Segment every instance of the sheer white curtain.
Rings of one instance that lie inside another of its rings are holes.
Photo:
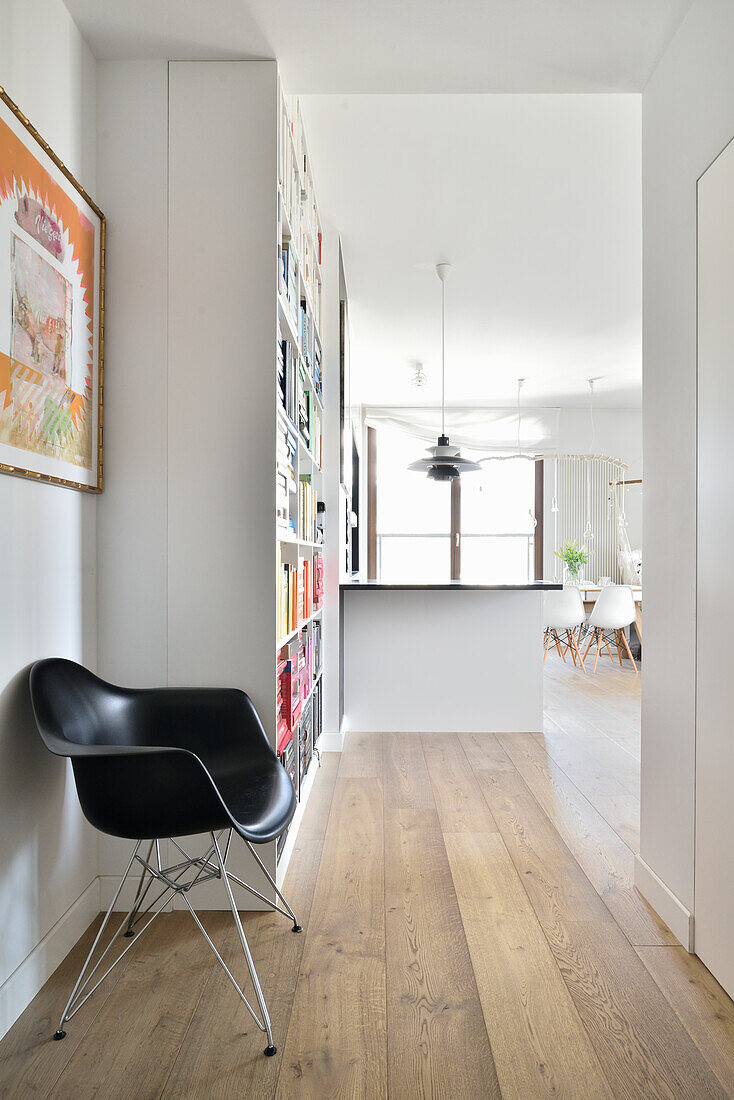
[[[446,431],[452,443],[480,455],[515,455],[519,452],[530,455],[553,455],[557,452],[560,408],[521,407],[518,418],[518,408],[474,407],[446,407]],[[364,412],[365,424],[374,427],[393,427],[423,442],[427,446],[434,445],[441,430],[441,409],[436,407],[366,406]]]

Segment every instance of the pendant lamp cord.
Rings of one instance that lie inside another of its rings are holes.
[[[590,540],[594,538],[591,517],[591,464],[594,460],[595,448],[594,394],[594,379],[590,378],[588,381],[590,392],[590,413],[591,435],[591,457],[586,459],[587,491],[587,520],[585,534],[585,540]]]
[[[552,508],[553,512],[554,528],[554,546],[557,551],[558,547],[558,495],[558,453],[556,453],[554,460],[554,491]],[[557,581],[558,569],[557,565],[558,557],[554,553],[554,581]]]
[[[445,280],[442,279],[442,372],[442,435],[445,435]]]

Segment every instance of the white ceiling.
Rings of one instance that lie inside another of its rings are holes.
[[[287,90],[306,96],[305,112],[322,211],[342,231],[352,306],[354,365],[366,401],[437,400],[440,290],[432,265],[446,259],[456,265],[448,286],[448,398],[453,401],[512,401],[518,376],[526,376],[526,401],[584,403],[588,376],[598,377],[599,404],[636,405],[640,402],[641,356],[640,104],[638,95],[508,95],[503,93],[640,92],[690,6],[692,0],[462,0],[461,4],[432,0],[64,0],[97,58],[277,57]],[[422,359],[430,381],[420,392],[411,387],[409,363]]]
[[[639,406],[641,374],[641,200],[640,97],[636,95],[441,96],[314,96],[301,101],[322,211],[342,234],[352,322],[352,362],[357,398],[372,403],[433,402],[440,398],[440,285],[433,266],[443,260],[454,265],[447,286],[447,402],[513,402],[518,377],[524,377],[523,402],[586,404],[592,376],[600,405]],[[430,383],[419,391],[412,385],[410,363],[422,360]]]
[[[65,0],[96,58],[170,57],[278,57],[289,90],[301,93],[356,92],[527,92],[640,91],[691,4],[691,0],[462,0],[461,4],[437,0]]]

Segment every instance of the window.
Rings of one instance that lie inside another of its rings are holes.
[[[376,534],[377,578],[384,583],[445,583],[451,579],[451,483],[436,483],[406,468],[424,453],[424,444],[416,438],[392,428],[381,426],[377,432],[377,505]],[[535,464],[522,458],[482,463],[482,470],[461,477],[461,507],[457,519],[461,548],[461,580],[467,583],[529,583],[534,577]]]
[[[467,583],[528,584],[534,579],[534,546],[535,464],[526,459],[516,458],[483,463],[481,472],[469,474],[461,478],[461,580]]]
[[[393,429],[380,427],[377,434],[377,577],[384,583],[442,583],[450,581],[450,485],[430,482],[424,475],[410,471],[406,468],[424,453],[425,444],[413,437]]]

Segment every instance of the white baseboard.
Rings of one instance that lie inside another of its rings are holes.
[[[100,910],[105,913],[119,885],[120,875],[117,875],[103,875],[99,877],[100,889]],[[128,912],[132,905],[136,892],[139,874],[133,878],[132,874],[124,885],[115,907],[115,912]],[[164,907],[163,911],[171,911],[172,907],[170,904]],[[152,900],[155,895],[149,894],[148,900]],[[124,870],[124,865],[121,870]]]
[[[79,939],[100,911],[99,879],[95,876],[90,884],[11,974],[0,987],[0,1038],[8,1031]]]
[[[636,887],[646,900],[665,923],[684,948],[690,953],[694,953],[694,916],[640,856],[635,855],[634,882]]]
[[[338,733],[323,733],[320,740],[319,749],[323,752],[340,752],[343,750],[344,738],[344,734],[340,732]]]

